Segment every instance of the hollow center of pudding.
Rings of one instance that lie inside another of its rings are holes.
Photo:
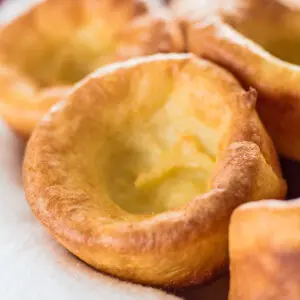
[[[117,44],[117,42],[112,32],[103,24],[103,26],[88,26],[85,28],[80,28],[67,40],[60,45],[49,45],[39,59],[30,65],[26,65],[24,71],[42,86],[61,85],[70,85],[75,83],[99,67],[109,63],[115,59]]]
[[[98,116],[100,124],[96,127],[101,130],[99,134],[97,159],[99,163],[94,172],[100,172],[101,199],[109,199],[128,212],[137,214],[144,213],[157,213],[172,209],[181,207],[196,197],[208,191],[212,171],[214,167],[220,139],[226,128],[228,114],[220,99],[221,95],[213,92],[213,86],[198,76],[194,76],[187,71],[176,71],[177,75],[175,79],[171,66],[167,71],[160,68],[158,64],[152,63],[158,68],[144,72],[135,71],[132,76],[129,87],[124,74],[116,75],[111,81],[118,87],[110,90],[109,98],[103,104]],[[113,98],[123,98],[118,100]]]
[[[91,24],[79,28],[68,36],[61,40],[45,41],[40,40],[43,45],[37,45],[23,52],[24,59],[18,65],[21,71],[38,83],[39,86],[44,87],[55,85],[69,85],[74,83],[83,78],[91,72],[113,60],[116,52],[117,43],[112,30],[99,22],[96,24]]]
[[[158,115],[149,120],[148,128],[144,127],[132,132],[131,136],[127,137],[127,141],[123,140],[120,145],[118,141],[110,146],[117,151],[112,150],[112,155],[107,171],[107,185],[110,197],[122,208],[127,211],[133,213],[156,213],[180,207],[195,197],[208,191],[209,187],[209,180],[215,161],[214,149],[217,138],[216,134],[210,137],[210,149],[203,145],[202,138],[207,134],[213,134],[209,128],[206,128],[204,124],[193,124],[202,132],[202,136],[191,130],[180,132],[171,132],[176,128],[172,128],[172,124],[166,124],[165,120],[167,112],[162,108]],[[186,119],[186,122],[195,123],[195,120],[190,119]],[[164,134],[166,139],[170,139],[167,143],[163,139]]]

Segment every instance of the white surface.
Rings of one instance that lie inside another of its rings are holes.
[[[41,1],[43,0],[4,0],[3,4],[1,4],[0,11],[0,23],[4,23],[8,21],[14,17],[18,15],[32,5]]]

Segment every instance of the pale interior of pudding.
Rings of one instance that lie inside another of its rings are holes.
[[[79,9],[72,11],[63,4],[61,8],[58,1],[46,1],[44,6],[52,4],[58,6],[54,10],[50,7],[42,7],[35,10],[40,11],[44,10],[44,13],[30,14],[11,24],[9,26],[0,37],[0,55],[2,60],[9,65],[14,67],[22,73],[36,82],[39,86],[44,87],[55,85],[67,85],[72,84],[83,78],[88,74],[98,68],[115,60],[117,48],[120,41],[119,33],[128,23],[132,17],[132,11],[120,2],[117,9],[112,10],[110,0],[106,4],[103,0],[96,9],[95,4],[88,8],[92,11],[85,11]],[[74,7],[78,7],[77,3]]]
[[[35,61],[25,65],[24,72],[30,76],[42,86],[61,85],[69,85],[77,82],[96,69],[114,60],[116,52],[117,44],[116,38],[109,28],[106,28],[105,24],[101,24],[102,26],[96,25],[84,27],[79,29],[60,45],[51,44],[48,48],[40,50],[45,52],[40,54],[40,60]]]
[[[284,61],[295,64],[300,64],[300,12],[298,18],[296,25],[293,20],[288,20],[291,22],[286,22],[280,18],[277,20],[273,18],[271,21],[267,22],[264,20],[260,21],[260,20],[255,21],[251,20],[247,22],[242,23],[237,26],[236,25],[236,29],[247,37],[261,46],[267,51],[273,55]]]
[[[97,118],[95,127],[87,127],[85,132],[81,134],[81,142],[87,145],[91,143],[97,143],[97,150],[93,156],[89,149],[85,148],[91,160],[91,164],[98,177],[99,194],[102,199],[109,199],[128,212],[137,214],[144,213],[157,213],[184,206],[188,202],[208,191],[210,187],[209,183],[216,159],[220,139],[227,127],[229,115],[226,108],[222,102],[222,91],[216,93],[213,83],[205,80],[198,75],[188,73],[188,66],[175,78],[170,75],[173,71],[161,69],[156,62],[156,67],[143,72],[135,72],[131,77],[129,87],[125,74],[111,78],[111,85],[110,94],[101,107],[91,118]],[[94,136],[85,141],[90,136],[92,131]],[[91,120],[86,123],[91,125]],[[98,160],[98,165],[93,161]]]

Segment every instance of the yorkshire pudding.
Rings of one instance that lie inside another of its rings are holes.
[[[49,108],[68,93],[69,87],[92,71],[106,64],[131,57],[161,52],[180,51],[183,45],[180,31],[168,15],[165,9],[155,2],[136,0],[107,0],[103,1],[95,0],[44,0],[11,22],[2,27],[0,31],[0,114],[10,126],[23,136],[28,137],[36,124]]]
[[[203,282],[220,273],[227,264],[227,243],[229,218],[233,209],[242,203],[267,198],[282,198],[285,194],[285,184],[281,176],[277,159],[272,143],[260,122],[255,111],[256,91],[245,92],[230,73],[211,63],[188,54],[166,54],[140,58],[104,67],[79,84],[67,98],[52,109],[35,129],[28,143],[24,164],[24,185],[28,202],[37,217],[54,237],[70,251],[95,268],[122,278],[147,284],[169,286],[181,286]]]
[[[266,200],[254,203],[245,204],[234,211],[230,225],[230,236],[229,240],[231,281],[230,286],[230,300],[300,300],[300,200],[286,202]]]
[[[216,14],[210,13],[207,17],[203,16],[196,21],[191,22],[187,32],[187,47],[190,51],[217,63],[234,73],[246,88],[252,85],[258,92],[258,102],[257,106],[259,114],[280,153],[289,158],[300,160],[300,84],[300,69],[298,65],[300,61],[299,51],[300,47],[300,2],[293,0],[235,0],[231,10],[220,12],[220,9],[216,9]]]

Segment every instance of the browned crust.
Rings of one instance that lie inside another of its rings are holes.
[[[255,109],[256,91],[245,92],[231,74],[211,63],[186,54],[174,55],[170,54],[132,60],[123,64],[116,64],[100,72],[93,74],[73,90],[72,94],[43,120],[34,132],[28,144],[24,164],[24,183],[27,200],[33,211],[50,233],[70,251],[95,268],[128,280],[162,286],[185,286],[209,280],[221,271],[227,263],[227,235],[229,218],[233,209],[242,203],[267,198],[284,198],[287,189],[281,176],[276,154],[272,144],[257,116]],[[224,92],[224,110],[227,106],[232,117],[228,132],[223,136],[220,146],[210,192],[191,200],[184,208],[155,215],[133,215],[116,208],[113,214],[117,219],[108,218],[104,212],[93,206],[88,191],[75,186],[65,191],[62,181],[69,176],[63,166],[54,166],[55,157],[72,153],[72,146],[68,142],[76,130],[77,126],[84,126],[80,119],[100,105],[105,109],[105,101],[109,101],[109,92],[118,90],[113,84],[117,78],[124,78],[134,71],[145,70],[151,65],[152,70],[155,65],[165,68],[165,72],[176,70],[191,66],[190,70],[216,83],[214,87]],[[65,128],[67,123],[71,121],[74,132],[66,134]],[[82,110],[83,98],[86,103]]]
[[[271,200],[243,205],[235,210],[231,219],[230,226],[230,268],[231,272],[230,289],[230,300],[256,300],[260,299],[285,300],[296,300],[300,298],[300,275],[299,271],[300,253],[300,218],[299,216],[300,204],[299,200],[294,200],[290,202],[272,201]]]
[[[166,10],[159,3],[137,0],[110,0],[104,2],[96,0],[44,0],[0,29],[0,114],[13,129],[25,137],[29,136],[36,124],[52,105],[66,96],[65,90],[70,87],[50,86],[53,95],[49,96],[48,88],[42,90],[37,82],[29,79],[19,70],[18,65],[23,60],[22,55],[14,58],[15,65],[11,64],[11,57],[16,56],[15,50],[24,47],[24,52],[29,53],[26,44],[35,41],[36,45],[30,50],[39,54],[42,44],[51,41],[59,40],[59,36],[67,32],[67,36],[71,36],[85,19],[97,17],[98,10],[103,18],[103,9],[107,10],[107,19],[114,17],[116,22],[120,21],[119,37],[120,43],[117,52],[112,54],[109,62],[126,59],[132,57],[162,52],[182,51],[183,47],[181,32]],[[54,18],[56,25],[52,26]],[[128,20],[125,27],[124,20]]]
[[[279,152],[286,157],[298,160],[300,159],[300,141],[298,137],[300,133],[299,125],[300,113],[300,90],[299,86],[300,70],[298,66],[287,63],[277,58],[236,30],[235,27],[246,20],[249,24],[253,19],[253,26],[257,23],[261,24],[261,30],[267,31],[262,34],[276,34],[277,30],[295,35],[295,32],[299,32],[300,24],[300,8],[299,3],[291,1],[270,1],[251,0],[247,1],[237,1],[237,12],[225,15],[219,12],[202,17],[189,23],[187,34],[187,44],[188,50],[198,55],[211,60],[230,70],[242,82],[245,87],[253,86],[259,92],[259,98],[257,107],[259,113]],[[272,25],[275,19],[280,26],[286,27],[285,31]],[[295,38],[300,38],[296,33]]]

